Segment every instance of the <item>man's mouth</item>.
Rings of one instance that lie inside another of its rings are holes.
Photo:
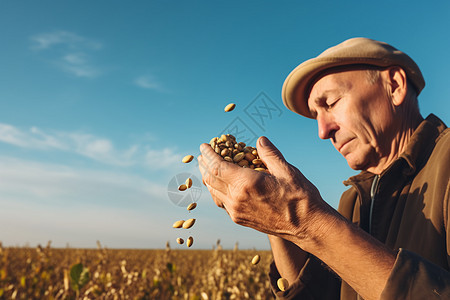
[[[341,144],[337,147],[338,152],[343,153],[341,152],[345,145],[346,145],[351,141],[354,139],[350,139],[346,141]]]

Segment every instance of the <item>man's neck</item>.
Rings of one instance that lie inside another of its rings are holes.
[[[378,165],[367,168],[367,171],[378,175],[382,173],[386,169],[404,152],[415,130],[418,126],[423,120],[423,118],[420,114],[414,118],[409,118],[409,121],[404,122],[400,125],[400,129],[394,137],[391,144],[390,149],[387,149],[389,154],[379,160]]]

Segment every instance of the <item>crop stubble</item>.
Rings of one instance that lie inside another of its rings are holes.
[[[74,299],[75,295],[69,280],[65,285],[66,275],[73,264],[82,263],[89,273],[89,281],[79,291],[80,299],[201,299],[203,293],[210,299],[273,299],[267,278],[271,255],[270,251],[258,251],[262,258],[257,268],[248,263],[255,251],[251,250],[181,250],[173,249],[161,250],[101,249],[15,248],[4,248],[0,252],[0,299],[70,299]]]

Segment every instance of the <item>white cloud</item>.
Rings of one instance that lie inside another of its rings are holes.
[[[169,168],[174,165],[181,163],[182,156],[174,151],[173,149],[165,148],[161,150],[148,150],[145,156],[145,161],[148,166],[152,168],[158,169],[162,169]]]
[[[60,31],[51,33],[42,33],[34,36],[30,39],[34,42],[33,48],[41,50],[43,49],[47,49],[55,45],[60,44],[73,44],[79,41],[79,37],[71,33]]]
[[[82,49],[97,50],[102,48],[102,44],[97,41],[83,37],[74,33],[66,31],[56,31],[50,32],[37,34],[31,37],[33,43],[32,48],[38,50],[43,50],[52,48],[58,46],[62,46],[71,50]]]
[[[91,65],[88,55],[84,53],[70,53],[66,55],[61,60],[57,62],[61,69],[78,77],[83,77],[92,78],[97,76],[101,73],[98,69]]]
[[[0,141],[6,143],[16,146],[24,148],[44,149],[49,148],[57,148],[61,149],[65,147],[60,141],[36,128],[37,127],[32,127],[29,132],[23,131],[13,126],[8,124],[4,124],[0,123]]]
[[[65,140],[69,144],[73,146],[72,150],[79,154],[96,160],[115,165],[128,165],[132,164],[131,157],[127,156],[128,159],[121,159],[122,154],[117,151],[110,140],[103,138],[99,138],[89,134],[75,133],[62,133],[58,133],[60,139]]]
[[[86,54],[82,53],[71,53],[64,56],[63,59],[65,61],[68,63],[76,65],[81,65],[85,63],[86,63]]]
[[[78,77],[93,78],[101,74],[100,69],[94,65],[91,53],[102,48],[102,44],[94,40],[83,37],[71,32],[63,31],[56,31],[54,32],[37,34],[37,35],[31,37],[32,45],[32,49],[41,52],[48,53],[51,57],[51,62],[62,70]]]
[[[84,247],[93,247],[97,239],[108,245],[116,247],[125,247],[128,242],[134,246],[149,247],[148,237],[151,233],[153,241],[160,243],[159,247],[163,248],[171,222],[166,213],[174,208],[167,196],[167,186],[136,175],[131,174],[83,169],[56,164],[43,163],[0,156],[0,227],[9,228],[1,238],[4,243],[11,245],[29,243],[44,243],[48,240],[53,240],[56,246],[64,246],[66,242]],[[159,236],[157,231],[152,233],[150,228],[156,228],[166,223],[167,231]]]
[[[20,129],[15,129],[19,134],[17,135],[23,139],[23,140],[28,142],[26,148],[47,149],[52,148],[62,150],[68,150],[68,146],[56,136],[46,133],[38,128],[36,127],[31,127],[29,134],[25,132],[20,132]],[[9,126],[11,125],[6,125]],[[1,135],[0,138],[1,140]]]
[[[158,82],[154,76],[150,75],[143,75],[145,76],[141,76],[135,79],[134,83],[138,86],[145,89],[150,89],[159,91],[163,91],[162,85]]]
[[[94,201],[105,201],[109,202],[118,201],[142,201],[153,198],[162,198],[166,197],[167,187],[161,184],[155,183],[135,175],[110,172],[76,168],[63,165],[48,163],[42,163],[8,157],[0,156],[0,194],[4,196],[9,195],[14,195],[23,199],[36,199],[45,200],[53,203],[61,200],[75,200],[88,203]]]
[[[0,124],[0,141],[21,147],[26,147],[28,146],[28,142],[25,135],[19,130],[16,128],[10,125],[6,124]]]
[[[182,156],[173,149],[169,148],[153,149],[146,145],[142,145],[134,144],[123,150],[117,150],[112,141],[106,138],[96,136],[91,134],[76,132],[67,132],[47,130],[47,131],[34,127],[27,131],[18,128],[8,124],[4,124],[0,123],[0,142],[16,146],[21,148],[45,151],[59,151],[76,154],[86,157],[105,164],[119,166],[125,166],[144,165],[153,170],[159,169],[170,168],[179,164]]]

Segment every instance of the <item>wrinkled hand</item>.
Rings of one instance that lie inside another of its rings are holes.
[[[203,180],[217,206],[225,208],[234,223],[249,227],[265,233],[279,236],[290,240],[294,237],[298,238],[307,235],[314,218],[314,212],[324,206],[318,190],[304,177],[298,169],[288,163],[277,148],[265,137],[259,137],[257,144],[258,154],[269,170],[270,174],[246,168],[227,162],[207,144],[202,144],[200,148],[202,155],[198,157],[199,165]]]

